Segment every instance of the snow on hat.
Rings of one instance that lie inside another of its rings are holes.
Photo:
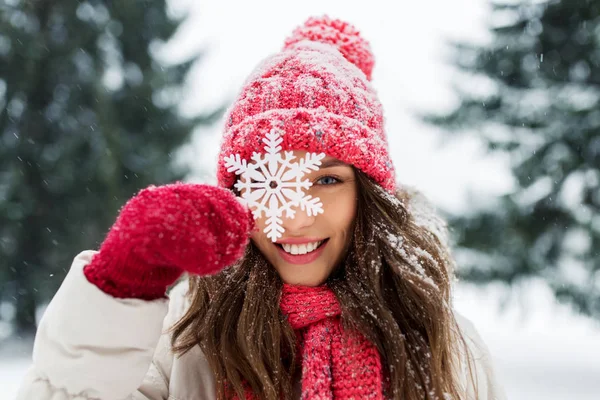
[[[370,82],[374,59],[367,41],[360,37],[359,32],[349,23],[325,17],[307,19],[303,26],[298,27],[286,41],[283,51],[264,60],[248,78],[235,102],[229,110],[219,157],[217,174],[219,185],[230,188],[236,182],[236,173],[229,172],[224,159],[234,154],[240,156],[242,160],[249,160],[254,152],[261,153],[263,148],[263,138],[269,133],[277,132],[283,140],[280,145],[283,150],[303,150],[314,153],[324,153],[356,167],[368,175],[389,192],[393,193],[395,189],[395,175],[384,130],[384,121],[382,107]]]

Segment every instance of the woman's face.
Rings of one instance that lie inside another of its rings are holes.
[[[313,184],[305,193],[321,200],[324,212],[310,217],[297,206],[294,218],[285,218],[285,212],[282,218],[284,231],[281,238],[274,242],[265,234],[266,219],[264,215],[256,221],[257,230],[252,233],[252,240],[266,258],[274,267],[284,282],[290,284],[310,286],[318,286],[324,282],[336,266],[343,258],[349,245],[357,206],[357,195],[356,178],[352,167],[334,158],[328,156],[323,159],[319,169],[303,176]],[[305,155],[306,151],[294,151],[297,160]]]

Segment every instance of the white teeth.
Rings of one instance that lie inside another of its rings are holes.
[[[318,248],[322,241],[315,242],[306,244],[295,245],[297,244],[282,244],[283,249],[288,253],[295,255],[302,255],[313,251]]]

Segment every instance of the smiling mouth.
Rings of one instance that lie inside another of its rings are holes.
[[[301,244],[300,245],[294,244],[290,244],[274,243],[278,248],[287,254],[293,256],[299,256],[309,254],[316,251],[328,242],[329,238],[327,238],[316,242]]]
[[[308,244],[297,245],[274,243],[277,247],[277,250],[281,259],[289,264],[304,265],[315,262],[322,254],[330,238],[318,242],[314,242],[312,245]],[[310,247],[313,250],[308,251]]]

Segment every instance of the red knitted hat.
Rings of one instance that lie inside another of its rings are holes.
[[[359,168],[391,193],[395,191],[395,175],[384,130],[383,109],[370,82],[374,60],[368,42],[359,36],[359,32],[350,24],[325,17],[311,18],[302,26],[296,29],[286,41],[283,51],[264,60],[247,80],[237,99],[229,111],[219,157],[217,174],[219,185],[227,188],[232,187],[236,180],[235,172],[228,172],[224,159],[234,154],[238,155],[244,160],[249,160],[254,152],[263,153],[263,140],[266,134],[275,130],[283,140],[281,144],[282,150],[303,150],[314,153],[324,153]]]

